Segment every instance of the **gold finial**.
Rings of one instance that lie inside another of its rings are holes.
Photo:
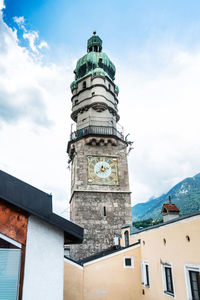
[[[94,36],[96,34],[96,30],[94,30],[93,32]]]

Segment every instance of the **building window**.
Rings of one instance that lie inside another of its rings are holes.
[[[172,273],[171,267],[165,267],[165,271],[166,287],[166,292],[171,293],[173,294],[174,292],[173,286]]]
[[[86,81],[84,81],[83,84],[83,89],[87,88],[86,87]]]
[[[126,257],[122,258],[124,259],[124,268],[134,268],[134,263],[132,255],[131,257]]]
[[[127,229],[124,233],[124,241],[125,247],[128,247],[129,245],[129,233]]]
[[[172,268],[171,264],[165,263],[163,264],[162,265],[162,270],[163,280],[163,284],[164,292],[172,296],[175,296],[174,291],[173,276],[172,272]]]
[[[106,216],[106,207],[104,205],[104,216]]]
[[[98,64],[100,68],[103,68],[102,58],[99,59],[99,64]]]
[[[75,100],[75,105],[78,105],[78,100]]]
[[[142,271],[141,269],[142,273],[141,271],[142,275],[142,284],[146,286],[146,287],[150,287],[149,271],[149,266],[148,262],[144,261],[143,260],[141,267]]]
[[[186,285],[188,297],[188,299],[195,300],[200,300],[200,265],[187,265],[185,266],[186,278]]]
[[[7,237],[0,234],[0,299],[18,299],[19,281],[20,270],[21,254],[21,245],[18,243]]]

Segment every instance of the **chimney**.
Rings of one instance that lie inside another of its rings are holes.
[[[163,220],[164,222],[169,221],[175,218],[179,217],[179,212],[180,212],[178,208],[175,204],[173,204],[171,200],[171,196],[169,194],[169,203],[165,203],[163,204],[161,214],[162,212]]]

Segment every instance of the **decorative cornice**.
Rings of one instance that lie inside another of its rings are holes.
[[[115,103],[114,103],[106,97],[104,95],[96,94],[94,95],[93,95],[90,97],[88,97],[78,102],[78,104],[76,104],[72,105],[72,109],[76,106],[82,103],[91,99],[95,97],[101,97],[105,99],[105,100],[109,102],[114,106],[115,106]],[[116,109],[117,111],[117,108]]]
[[[116,110],[109,106],[105,103],[101,102],[95,102],[80,108],[72,112],[71,116],[72,120],[76,122],[77,120],[77,115],[80,113],[82,113],[89,110],[90,108],[94,108],[96,111],[97,106],[102,107],[104,107],[104,111],[106,109],[108,109],[110,113],[114,116],[116,116],[116,121],[118,122],[120,118],[119,115],[118,115]]]
[[[115,190],[111,191],[107,190],[89,190],[79,189],[75,189],[72,191],[72,195],[71,195],[69,203],[70,203],[75,193],[80,193],[84,192],[91,193],[114,193],[121,194],[119,193],[124,194],[130,194],[133,192],[129,191],[119,191]]]

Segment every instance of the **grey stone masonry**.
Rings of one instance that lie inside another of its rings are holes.
[[[70,251],[70,257],[75,260],[81,259],[105,249],[113,245],[115,236],[120,234],[120,227],[125,224],[131,224],[131,200],[129,186],[127,155],[126,153],[127,147],[126,143],[114,137],[108,138],[110,137],[86,137],[71,143],[69,148],[73,149],[73,155],[71,173],[71,197],[70,201],[71,213],[71,221],[83,227],[84,229],[84,240],[82,245],[72,245]],[[101,157],[107,157],[116,158],[118,163],[118,184],[112,185],[88,184],[88,156]]]

